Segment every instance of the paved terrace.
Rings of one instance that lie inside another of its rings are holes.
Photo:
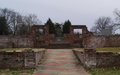
[[[45,54],[44,57],[40,63],[38,64],[37,71],[34,72],[34,75],[91,75],[87,73],[81,64],[77,65],[77,63],[79,63],[77,59],[75,57],[72,51],[72,49],[48,49]]]

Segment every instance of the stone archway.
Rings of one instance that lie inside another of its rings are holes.
[[[31,29],[28,33],[30,36],[31,34],[31,37],[33,41],[34,45],[32,46],[36,48],[42,47],[45,47],[49,45],[50,39],[51,41],[54,37],[54,34],[49,34],[49,26],[47,25],[33,25]],[[42,30],[43,33],[41,33]]]
[[[47,25],[33,25],[31,29],[28,33],[30,36],[31,34],[31,37],[33,42],[33,46],[34,48],[37,47],[45,47],[46,49],[46,47],[51,45],[52,43],[53,46],[58,45],[58,46],[62,45],[68,48],[70,47],[74,47],[75,44],[78,43],[78,47],[82,47],[81,46],[85,47],[87,45],[86,41],[87,41],[86,37],[90,35],[93,35],[93,33],[88,31],[87,27],[85,26],[87,25],[71,25],[70,28],[70,34],[64,34],[63,38],[64,40],[61,42],[56,41],[58,42],[54,42],[54,38],[55,38],[54,34],[49,34],[49,26]],[[75,29],[82,29],[82,38],[76,37],[76,34],[75,36],[73,32],[74,30]],[[39,36],[38,34],[40,33],[36,32],[40,30],[40,29],[44,30],[44,34]],[[55,48],[57,48],[56,46]],[[65,40],[65,43],[64,41]]]
[[[69,41],[71,46],[74,46],[76,42],[77,44],[78,42],[80,48],[82,46],[85,47],[86,43],[86,39],[84,39],[88,36],[86,35],[93,35],[93,33],[88,31],[87,27],[85,26],[87,25],[71,25],[70,28],[70,34],[65,34],[64,37],[67,41]],[[82,29],[82,38],[77,37],[79,36],[74,35],[74,29]]]

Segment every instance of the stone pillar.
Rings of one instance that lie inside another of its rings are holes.
[[[46,24],[44,28],[45,30],[45,45],[48,46],[49,44],[49,26],[47,25]]]
[[[70,37],[69,42],[70,40],[70,45],[73,46],[74,44],[74,33],[73,35],[74,30],[70,25]]]
[[[87,48],[85,49],[84,50],[84,67],[89,68],[95,68],[97,64],[96,59],[96,50],[91,48]]]
[[[33,29],[32,34],[32,36],[33,46],[31,47],[35,48],[36,44],[36,29]]]

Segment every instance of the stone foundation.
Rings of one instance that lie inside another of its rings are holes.
[[[37,65],[42,58],[45,52],[45,50],[35,50],[33,51],[0,51],[0,69],[31,69],[34,68],[32,69],[36,68]]]
[[[77,58],[84,66],[84,67],[89,68],[94,68],[105,67],[109,67],[120,66],[120,54],[115,53],[111,52],[96,52],[96,50],[94,49],[84,49],[84,51],[78,50],[73,50],[74,53]]]

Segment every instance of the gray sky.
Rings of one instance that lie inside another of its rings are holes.
[[[44,24],[50,16],[50,18],[51,18],[53,22],[57,22],[60,23],[64,22],[64,21],[69,19],[72,23],[72,25],[87,25],[88,29],[90,29],[94,24],[95,20],[102,16],[108,16],[112,18],[113,20],[115,19],[115,15],[113,13],[114,9],[116,9],[116,7],[119,11],[120,9],[120,0],[0,0],[0,8],[9,8],[21,13],[22,13],[22,12],[27,14],[28,13],[35,13],[39,18],[42,22]]]

